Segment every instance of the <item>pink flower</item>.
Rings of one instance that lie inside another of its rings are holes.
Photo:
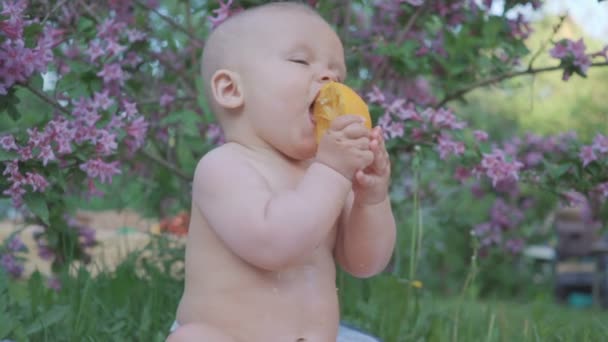
[[[220,25],[222,23],[229,18],[232,13],[231,12],[230,6],[232,5],[233,1],[234,0],[228,0],[225,4],[222,0],[218,0],[220,6],[219,8],[211,11],[217,15],[215,17],[209,16],[208,18],[211,23],[213,29]]]
[[[461,155],[465,152],[465,147],[464,143],[460,142],[453,141],[449,135],[443,135],[438,138],[438,149],[440,156],[440,158],[444,160],[451,155]]]
[[[26,175],[26,183],[32,186],[33,191],[43,192],[49,185],[49,184],[43,176],[37,173],[27,172]]]
[[[597,186],[597,190],[599,191],[602,196],[608,198],[608,182],[603,182],[605,183],[602,183]]]
[[[128,146],[130,151],[133,152],[137,149],[142,146],[145,140],[146,134],[148,128],[148,124],[145,120],[143,116],[139,116],[139,117],[132,121],[128,123],[125,129],[128,135],[132,137],[133,139],[126,142]]]
[[[470,169],[460,166],[458,166],[455,171],[454,176],[455,179],[461,182],[463,182],[468,179],[471,175],[472,174]]]
[[[583,166],[586,167],[587,165],[593,161],[597,160],[597,157],[594,151],[594,150],[593,146],[583,146],[580,151],[579,156],[583,162]]]
[[[116,140],[116,134],[109,132],[105,130],[98,130],[98,135],[96,141],[96,152],[101,155],[104,156],[112,154],[118,146]]]
[[[495,188],[499,181],[519,180],[518,171],[525,165],[518,161],[507,162],[506,160],[504,151],[496,149],[490,154],[483,154],[483,158],[479,167],[480,168],[475,171],[485,173],[490,178],[492,179],[492,183]]]
[[[592,147],[601,153],[608,153],[608,136],[605,136],[601,134],[597,134],[595,138],[594,139]]]
[[[385,96],[379,88],[375,85],[372,87],[372,91],[370,91],[367,95],[368,101],[370,104],[372,103],[376,103],[383,104],[385,100]]]
[[[122,173],[118,167],[119,164],[118,161],[107,163],[98,158],[96,159],[92,159],[80,165],[80,169],[86,172],[88,177],[93,178],[99,178],[102,183],[111,183],[113,175]]]
[[[100,57],[104,56],[107,52],[102,48],[101,43],[97,40],[93,40],[95,41],[91,41],[87,50],[85,50],[85,53],[89,55],[91,61],[93,62]]]
[[[126,78],[126,76],[121,67],[120,63],[110,63],[112,64],[107,64],[103,67],[102,71],[98,72],[97,75],[103,78],[104,83],[109,83],[113,81],[117,81],[121,85],[123,85]]]
[[[166,107],[172,103],[175,99],[176,98],[172,95],[168,93],[163,93],[160,98],[159,101],[160,106],[165,107]]]
[[[109,93],[108,90],[104,90],[103,92],[99,93],[100,92],[95,92],[94,97],[92,104],[93,108],[106,110],[110,108],[114,103],[114,100],[109,97]]]
[[[487,141],[488,137],[488,134],[485,132],[480,130],[476,130],[474,131],[473,132],[474,138],[479,142]]]
[[[58,292],[61,290],[62,286],[61,282],[58,277],[52,276],[48,278],[46,286],[50,289],[54,290],[54,291]]]
[[[11,134],[0,137],[0,148],[1,148],[7,151],[15,150],[19,150],[16,144],[13,136]]]

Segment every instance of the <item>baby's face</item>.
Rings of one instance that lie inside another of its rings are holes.
[[[311,105],[323,83],[331,80],[343,81],[346,76],[343,47],[338,37],[328,24],[315,15],[301,11],[287,10],[274,10],[260,19],[259,24],[253,27],[243,52],[243,66],[241,73],[243,80],[245,99],[245,111],[252,119],[252,123],[258,135],[268,144],[294,159],[308,159],[314,156],[316,149],[314,133],[314,124],[311,119]]]

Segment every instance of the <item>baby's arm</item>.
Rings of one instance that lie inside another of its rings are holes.
[[[336,242],[335,252],[336,260],[343,269],[354,276],[363,278],[374,276],[383,270],[389,262],[393,252],[396,238],[396,226],[391,207],[390,199],[387,195],[385,200],[377,204],[356,204],[351,192],[348,197],[344,212],[340,219],[338,227],[338,236]]]
[[[295,189],[276,194],[271,191],[264,178],[246,161],[230,150],[214,150],[200,161],[194,174],[193,197],[196,205],[219,236],[233,252],[248,262],[263,269],[278,270],[309,254],[322,243],[336,222],[352,185],[352,178],[356,170],[366,167],[373,161],[373,153],[369,151],[368,131],[359,117],[350,115],[336,118],[320,142],[315,162],[310,166]]]
[[[370,147],[374,154],[374,162],[366,168],[357,172],[353,186],[353,193],[349,194],[344,212],[339,221],[335,252],[337,261],[347,272],[359,277],[367,277],[372,276],[382,271],[389,261],[393,251],[396,238],[396,226],[392,210],[388,191],[391,171],[389,155],[384,144],[383,135],[380,128],[372,129]]]

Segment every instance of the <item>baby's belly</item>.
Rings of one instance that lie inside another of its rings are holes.
[[[335,341],[339,319],[339,308],[335,283],[335,269],[332,261],[317,259],[314,264],[299,266],[284,272],[268,273],[244,276],[236,283],[229,276],[230,282],[222,283],[225,279],[220,275],[200,279],[198,284],[189,283],[177,316],[181,324],[199,321],[214,325],[231,334],[240,341],[320,342]]]

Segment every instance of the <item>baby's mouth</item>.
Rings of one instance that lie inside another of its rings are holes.
[[[309,116],[312,123],[315,124],[316,122],[314,116],[314,107],[317,99],[320,93],[319,91],[315,96],[311,102],[309,106]]]

